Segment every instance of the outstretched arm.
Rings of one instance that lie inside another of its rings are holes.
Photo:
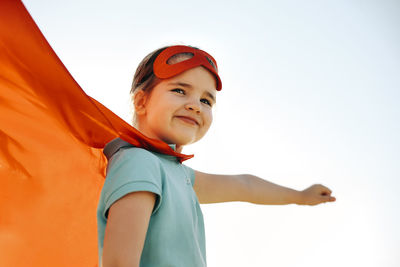
[[[239,175],[223,175],[209,174],[195,171],[195,180],[194,189],[199,199],[200,203],[215,203],[233,201],[240,201],[258,204],[281,205],[287,204],[314,205],[326,202],[331,202],[337,200],[331,194],[331,190],[324,186],[319,184],[313,185],[304,190],[300,191],[278,185],[252,175],[245,174]]]

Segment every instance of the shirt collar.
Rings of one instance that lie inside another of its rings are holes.
[[[176,144],[168,144],[169,148],[170,146],[175,152],[176,150]]]

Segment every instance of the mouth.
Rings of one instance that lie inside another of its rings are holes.
[[[176,116],[177,118],[186,123],[191,125],[195,125],[195,126],[199,125],[199,124],[196,119],[186,116]]]

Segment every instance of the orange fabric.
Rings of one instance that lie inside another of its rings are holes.
[[[14,0],[0,0],[0,7],[0,203],[1,207],[0,224],[0,266],[28,266],[32,267],[55,266],[97,266],[97,236],[96,211],[98,199],[104,180],[106,160],[101,150],[106,143],[115,138],[119,137],[137,146],[167,154],[178,156],[181,161],[193,157],[174,152],[166,143],[147,138],[95,100],[85,94],[71,76],[49,45],[20,1]]]

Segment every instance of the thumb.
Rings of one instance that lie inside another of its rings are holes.
[[[321,201],[326,202],[332,202],[336,201],[336,198],[330,195],[323,194],[322,193],[320,197]]]

